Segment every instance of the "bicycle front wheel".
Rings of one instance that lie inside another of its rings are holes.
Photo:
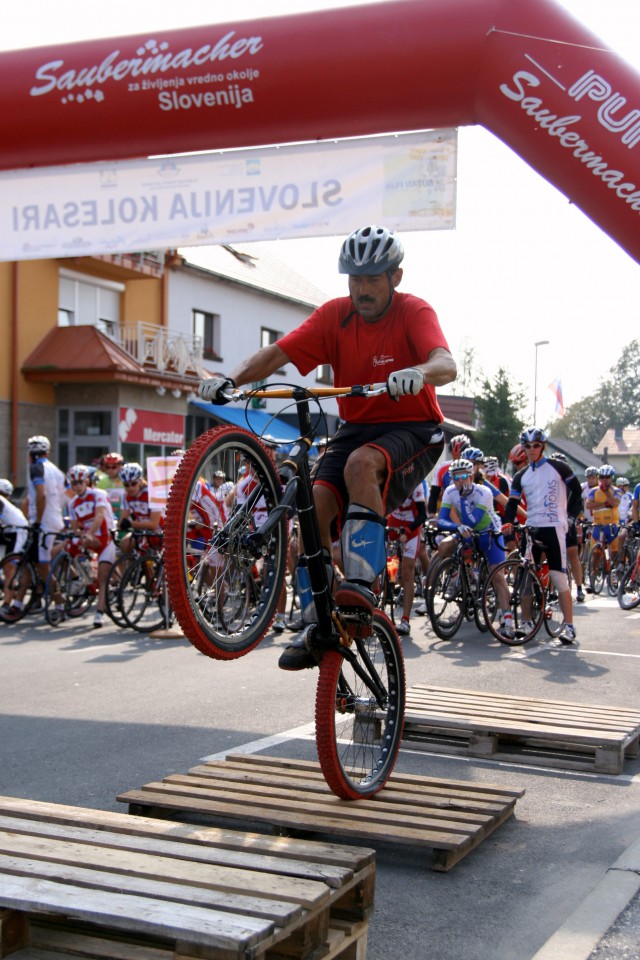
[[[258,644],[267,631],[275,613],[286,574],[287,552],[286,510],[281,513],[266,539],[260,536],[260,526],[271,518],[281,499],[281,485],[269,452],[252,433],[236,428],[223,427],[212,429],[198,438],[183,457],[173,481],[167,505],[165,524],[165,564],[171,604],[185,635],[196,648],[206,655],[218,659],[234,659],[246,654]],[[216,499],[213,477],[221,472],[227,477],[237,478],[241,465],[244,470],[246,500],[233,493],[230,504]],[[228,602],[230,585],[240,590],[230,612]]]
[[[589,580],[592,591],[596,594],[600,594],[604,585],[606,575],[604,550],[600,544],[596,544],[592,549],[589,561]]]
[[[466,583],[460,569],[460,562],[455,556],[438,561],[430,576],[427,599],[427,611],[434,631],[439,638],[445,640],[451,639],[456,633],[461,625],[467,609],[467,592]]]
[[[169,602],[163,559],[157,555],[152,557],[140,557],[128,567],[122,578],[120,607],[126,626],[140,633],[148,633],[171,626],[173,616]]]
[[[483,596],[483,606],[486,623],[494,637],[508,646],[522,645],[532,639],[538,632],[543,623],[544,595],[542,584],[533,569],[518,559],[508,559],[494,567],[487,580]],[[504,613],[510,612],[512,616],[512,624],[503,622],[502,617],[498,616],[498,608]],[[503,601],[506,597],[508,604]]]
[[[316,694],[316,741],[320,766],[330,789],[342,799],[355,800],[374,795],[384,786],[393,770],[401,744],[405,704],[405,678],[403,654],[397,634],[388,617],[381,610],[375,610],[373,620],[373,632],[369,638],[355,640],[348,651],[327,650],[322,657]]]
[[[23,606],[21,609],[13,608],[10,622],[15,623],[27,614],[35,600],[37,593],[38,578],[35,568],[23,553],[12,553],[5,555],[0,564],[0,602],[7,603],[16,596],[22,599]]]
[[[621,578],[619,583],[617,597],[619,605],[622,609],[627,610],[634,609],[640,605],[640,569],[638,559],[631,566],[626,569]]]

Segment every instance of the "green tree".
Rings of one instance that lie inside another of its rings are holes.
[[[506,465],[509,452],[514,445],[524,425],[522,416],[526,403],[526,395],[522,384],[512,382],[505,369],[501,367],[492,380],[486,379],[482,383],[481,392],[476,398],[476,404],[481,426],[475,433],[475,442],[487,455],[496,456],[502,464]]]
[[[574,440],[588,449],[592,449],[599,443],[607,429],[614,428],[623,429],[628,426],[638,425],[640,416],[640,341],[636,339],[632,341],[624,348],[619,360],[609,371],[609,377],[600,383],[593,393],[569,407],[564,417],[554,422],[551,427],[551,432],[554,437],[563,437]]]

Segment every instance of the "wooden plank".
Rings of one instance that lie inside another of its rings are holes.
[[[329,893],[325,885],[315,881],[203,864],[125,850],[118,850],[62,840],[21,835],[0,830],[0,854],[46,861],[74,868],[83,867],[110,871],[118,876],[121,887],[126,889],[129,875],[138,879],[165,880],[240,895],[272,896],[279,900],[293,902],[311,910],[328,901]]]
[[[448,869],[512,814],[516,800],[525,792],[496,785],[394,774],[386,788],[374,797],[354,803],[338,800],[325,784],[310,791],[304,790],[304,784],[321,776],[318,765],[307,761],[282,761],[278,758],[240,755],[198,766],[187,774],[173,775],[120,795],[118,799],[137,811],[169,811],[260,823],[282,830],[301,830],[355,838],[425,847],[438,851],[433,869]]]
[[[83,889],[64,883],[18,876],[2,876],[2,906],[31,914],[57,914],[127,932],[133,932],[235,951],[239,956],[256,946],[274,931],[274,924],[270,921],[244,917],[184,904],[178,911],[174,905],[148,898]]]
[[[495,759],[510,759],[525,763],[543,762],[551,766],[564,766],[577,769],[594,769],[600,772],[619,773],[623,770],[626,749],[634,756],[640,737],[640,713],[623,708],[510,696],[463,690],[416,685],[408,691],[404,733],[405,739],[426,744],[437,751],[473,756],[490,756]]]
[[[210,826],[203,827],[175,823],[165,824],[154,818],[132,817],[124,813],[83,808],[17,798],[0,796],[0,812],[8,817],[18,817],[46,825],[82,825],[109,837],[105,842],[114,843],[118,836],[150,840],[154,844],[161,841],[171,845],[165,850],[170,854],[172,846],[187,843],[194,859],[206,859],[209,852],[217,863],[217,853],[246,854],[261,858],[279,871],[296,875],[298,870],[331,886],[340,886],[346,880],[341,870],[359,871],[375,862],[375,852],[368,848],[242,832]]]
[[[354,870],[346,867],[329,865],[316,865],[313,861],[299,859],[291,860],[248,850],[219,850],[213,847],[190,843],[173,842],[152,836],[140,837],[109,833],[76,826],[72,824],[58,824],[6,816],[0,816],[0,831],[7,830],[37,837],[75,841],[98,847],[122,848],[133,851],[220,866],[232,867],[308,879],[325,883],[333,887],[340,887],[353,876]],[[313,856],[312,848],[307,856]]]

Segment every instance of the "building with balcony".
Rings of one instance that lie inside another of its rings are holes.
[[[45,434],[52,440],[52,459],[64,469],[76,462],[92,463],[108,450],[119,450],[126,459],[145,463],[146,457],[166,454],[224,418],[220,409],[197,401],[197,384],[209,372],[230,370],[242,357],[299,324],[325,296],[267,253],[259,254],[253,244],[250,253],[227,247],[197,249],[197,262],[191,262],[192,250],[25,261],[0,264],[0,327],[6,348],[0,357],[0,431],[6,442],[0,446],[0,476],[10,477],[16,486],[24,486],[26,475],[25,441],[31,434]]]

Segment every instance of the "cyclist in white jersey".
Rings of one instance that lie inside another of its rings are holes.
[[[558,598],[564,621],[559,637],[563,643],[570,644],[575,640],[576,634],[573,624],[572,601],[566,570],[566,539],[569,517],[578,517],[582,507],[582,495],[581,484],[568,464],[558,460],[549,460],[545,455],[547,433],[539,427],[530,427],[523,431],[519,439],[527,455],[528,465],[516,473],[512,482],[509,500],[505,510],[503,530],[507,533],[511,531],[518,504],[524,493],[527,504],[527,527],[532,528],[534,539],[544,544],[542,548],[534,545],[534,555],[537,561],[542,550],[546,555],[552,581],[558,593]]]
[[[27,480],[26,510],[23,502],[23,510],[26,514],[30,523],[40,529],[41,533],[39,540],[37,562],[39,575],[45,580],[48,573],[54,536],[49,536],[61,531],[64,527],[63,513],[65,504],[65,474],[48,459],[50,444],[48,438],[41,436],[32,436],[28,441],[29,468]]]
[[[0,526],[5,544],[6,553],[17,552],[22,552],[27,536],[28,521],[23,512],[9,500],[14,490],[13,485],[9,480],[2,478],[0,482]]]

